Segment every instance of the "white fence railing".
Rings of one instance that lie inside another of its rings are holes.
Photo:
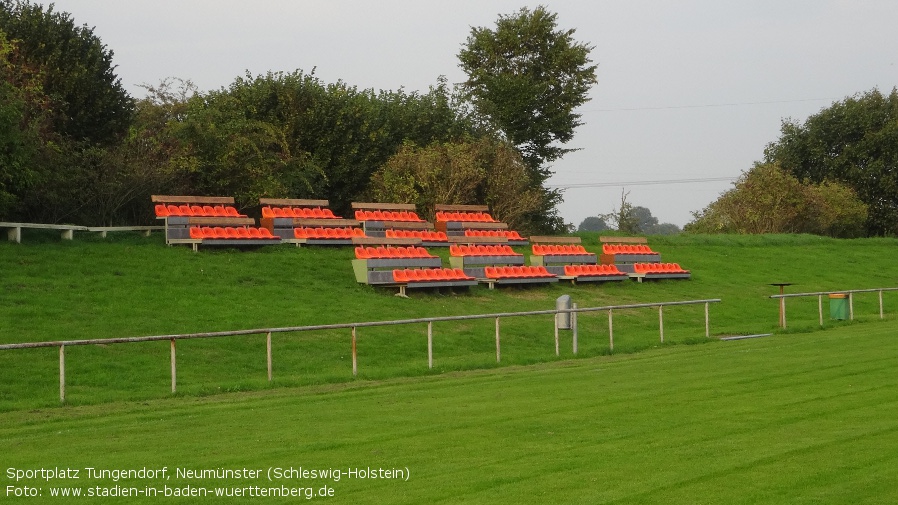
[[[500,323],[501,318],[554,315],[555,355],[560,355],[559,319],[562,314],[570,314],[571,323],[573,354],[577,354],[578,346],[577,314],[583,312],[608,312],[609,348],[614,351],[613,314],[615,310],[646,308],[658,308],[660,342],[664,342],[664,307],[704,304],[705,337],[710,337],[710,323],[709,304],[722,302],[720,299],[699,300],[664,302],[579,308],[574,303],[571,309],[558,309],[534,311],[435,317],[398,320],[287,327],[185,334],[40,342],[0,344],[0,350],[59,347],[59,379],[60,401],[65,403],[65,348],[69,346],[132,343],[170,340],[171,391],[175,393],[177,384],[176,341],[181,340],[266,334],[267,380],[272,381],[272,334],[280,333],[351,329],[352,374],[357,376],[358,370],[356,342],[359,328],[418,324],[427,323],[427,355],[429,369],[433,367],[433,323],[438,322],[483,319],[495,319],[495,341],[497,362],[501,361],[501,346]]]
[[[772,299],[779,299],[779,326],[786,329],[786,306],[785,302],[787,298],[818,296],[818,303],[819,325],[824,326],[823,309],[823,296],[834,295],[847,295],[849,310],[849,320],[854,320],[854,293],[867,293],[878,292],[879,310],[880,319],[884,319],[883,302],[883,291],[898,291],[898,287],[891,287],[887,288],[882,288],[843,290],[832,291],[773,295],[769,297]]]

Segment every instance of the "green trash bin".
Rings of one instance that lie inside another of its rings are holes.
[[[836,293],[834,294],[829,294],[831,319],[838,320],[845,320],[849,319],[849,312],[848,295],[843,293]]]

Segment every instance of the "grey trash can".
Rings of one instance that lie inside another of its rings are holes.
[[[558,329],[572,330],[571,317],[571,312],[556,313]],[[572,307],[571,297],[568,295],[562,295],[556,299],[556,310],[570,310]]]

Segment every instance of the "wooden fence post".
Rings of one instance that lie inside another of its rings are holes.
[[[849,310],[849,320],[853,320],[854,311],[853,310],[853,293],[849,292],[848,294]]]
[[[554,318],[554,330],[555,348],[555,352],[556,356],[560,356],[559,343],[559,332],[558,323],[559,313],[556,312]]]
[[[60,402],[65,404],[65,358],[64,345],[59,345],[59,372]]]
[[[432,321],[429,321],[427,328],[427,335],[428,357],[428,363],[429,369],[433,369],[433,349],[432,326]]]
[[[272,382],[272,333],[268,331],[266,339],[267,363],[267,367],[268,381]]]
[[[495,329],[496,351],[496,358],[498,364],[500,361],[500,318],[496,316],[495,323]]]
[[[613,322],[612,309],[608,309],[608,317],[609,339],[609,344],[610,350],[612,353],[614,348],[613,331]]]
[[[709,311],[709,303],[705,302],[704,306],[705,322],[706,338],[710,338],[710,334]]]
[[[884,320],[883,305],[883,291],[879,290],[878,294],[879,298],[879,304],[880,318]]]
[[[818,295],[818,306],[819,324],[822,328],[824,324],[823,315],[823,307],[822,296],[824,295]]]
[[[176,341],[173,337],[170,341],[170,350],[171,372],[171,389],[172,393],[176,393]]]
[[[352,340],[351,344],[352,344],[351,348],[352,356],[352,370],[353,376],[357,376],[357,354],[356,337],[357,339],[356,332],[356,327],[352,327]]]
[[[578,352],[578,335],[577,318],[577,314],[576,310],[578,306],[576,303],[572,303],[572,307],[575,311],[570,313],[571,318],[572,332],[572,341],[573,353],[575,356]]]
[[[664,337],[663,314],[663,305],[658,305],[659,326],[660,342],[663,343],[664,341]]]

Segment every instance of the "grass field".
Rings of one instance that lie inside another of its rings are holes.
[[[0,454],[5,492],[29,486],[43,494],[38,498],[8,498],[5,503],[167,503],[164,498],[49,499],[53,487],[103,488],[170,489],[259,486],[263,488],[297,487],[334,490],[325,503],[377,504],[459,503],[698,504],[881,504],[898,502],[898,376],[895,372],[898,322],[891,320],[814,332],[699,346],[672,346],[637,353],[420,377],[289,388],[197,398],[176,398],[0,413]],[[228,469],[261,469],[260,478],[87,479],[86,467],[101,469]],[[13,479],[7,469],[81,468],[80,480]],[[347,473],[337,479],[264,478],[270,468],[338,469]],[[408,480],[356,478],[347,474],[357,468],[408,470]],[[297,498],[207,498],[180,499],[184,503],[295,503]]]
[[[777,291],[770,282],[794,282],[791,292],[895,286],[898,279],[898,265],[893,261],[896,239],[835,240],[811,236],[698,236],[652,237],[651,244],[666,261],[676,261],[693,272],[692,280],[573,286],[565,284],[527,289],[488,289],[481,287],[458,293],[413,292],[410,300],[393,297],[393,292],[356,284],[350,266],[351,248],[274,247],[248,252],[206,250],[196,255],[185,247],[164,247],[161,236],[111,235],[107,240],[82,233],[73,241],[60,241],[57,234],[31,231],[22,244],[0,242],[0,343],[153,335],[468,314],[552,309],[557,296],[568,293],[580,307],[721,297],[723,303],[711,306],[711,329],[713,336],[776,332],[777,303],[767,297]],[[267,382],[264,336],[181,342],[178,347],[178,394],[188,396],[352,381],[348,330],[274,335],[274,383]],[[359,337],[359,378],[370,380],[433,375],[455,371],[496,367],[492,320],[477,322],[435,324],[434,370],[426,368],[426,325],[362,330]],[[167,342],[147,344],[73,347],[67,348],[67,402],[72,405],[170,397]],[[0,411],[58,406],[58,355],[55,349],[0,351]],[[556,361],[550,317],[503,320],[502,366]],[[657,312],[643,309],[615,313],[615,353],[638,352],[658,346]],[[703,307],[672,308],[664,312],[666,345],[705,342]],[[580,317],[580,359],[609,354],[606,316],[595,314]],[[818,329],[816,297],[788,302],[789,333]],[[857,325],[878,320],[877,296],[873,294],[856,297]],[[885,293],[886,313],[895,314],[898,293]],[[583,235],[588,250],[599,252],[597,235]],[[568,333],[559,359],[572,358]],[[848,324],[827,321],[827,327]]]

